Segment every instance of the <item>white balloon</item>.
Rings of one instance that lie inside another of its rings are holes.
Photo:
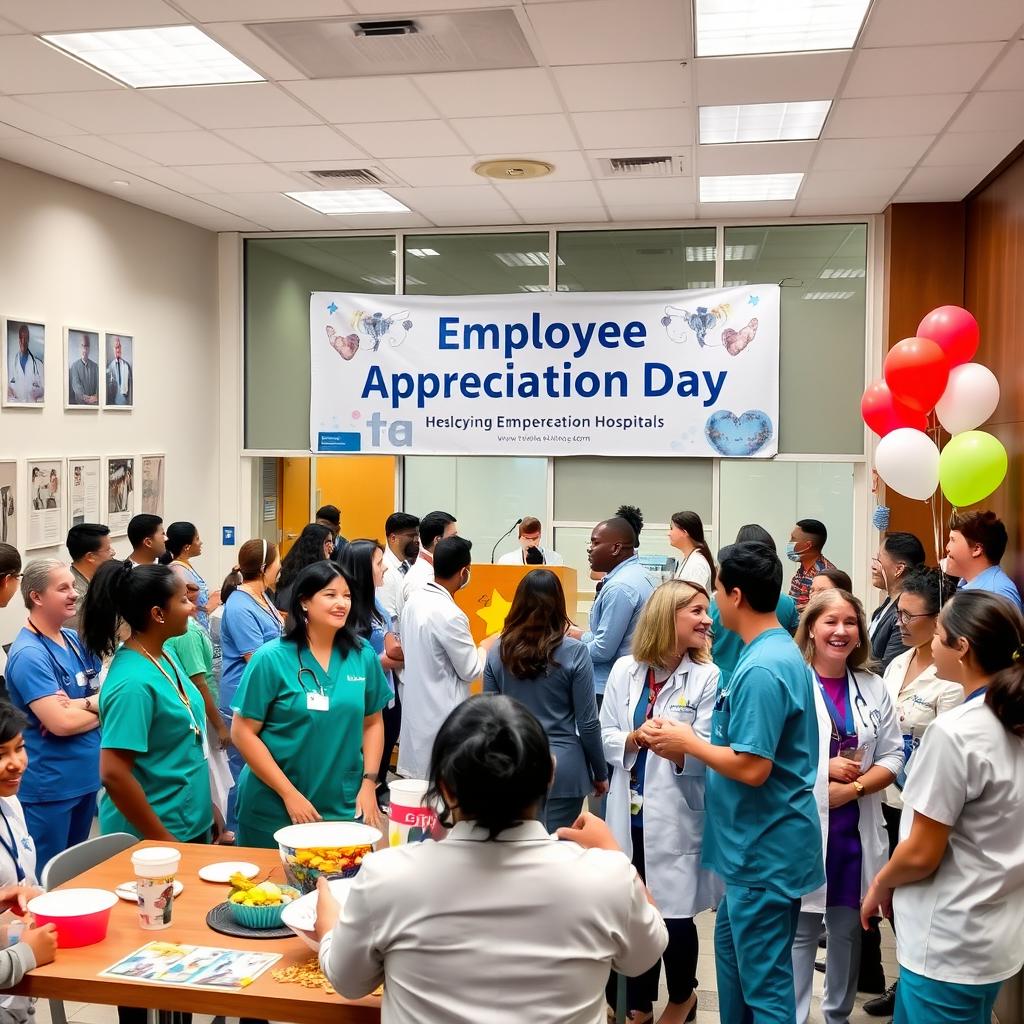
[[[882,437],[876,449],[875,467],[882,480],[896,492],[913,499],[923,500],[932,496],[939,484],[939,451],[933,440],[924,432],[911,428],[899,428]]]
[[[1000,393],[999,384],[994,374],[984,365],[977,363],[965,363],[951,370],[946,388],[935,409],[939,422],[952,435],[977,428],[993,414],[998,404]]]

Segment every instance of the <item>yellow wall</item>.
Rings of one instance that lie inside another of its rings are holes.
[[[334,503],[341,511],[341,534],[349,540],[360,538],[375,538],[385,544],[384,521],[395,509],[395,458],[391,456],[321,456],[316,457],[316,507]]]

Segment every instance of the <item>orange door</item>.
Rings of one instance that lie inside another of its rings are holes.
[[[282,475],[280,520],[282,533],[281,549],[280,553],[282,557],[286,554],[305,525],[311,521],[313,511],[310,500],[310,458],[282,458]]]
[[[395,510],[395,477],[396,459],[392,456],[342,455],[338,456],[319,456],[316,460],[316,508],[331,503],[341,509],[341,534],[349,540],[364,538],[377,539],[385,543],[384,528],[385,519]]]

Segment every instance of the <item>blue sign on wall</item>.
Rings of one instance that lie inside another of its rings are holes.
[[[224,526],[222,529],[222,544],[225,546],[234,546],[235,542],[235,527],[231,526]]]

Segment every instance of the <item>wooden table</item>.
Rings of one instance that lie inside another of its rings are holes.
[[[245,940],[216,933],[206,925],[207,911],[227,898],[229,887],[199,880],[198,871],[203,865],[226,860],[249,861],[261,867],[260,880],[272,873],[273,881],[284,882],[283,866],[276,850],[148,842],[142,842],[57,888],[94,887],[113,891],[118,885],[135,877],[131,864],[132,850],[147,846],[173,846],[183,853],[179,877],[185,889],[174,902],[172,927],[157,932],[140,929],[136,905],[120,900],[113,909],[107,936],[104,942],[82,948],[60,949],[54,963],[32,970],[12,992],[22,995],[59,1000],[265,1019],[306,1024],[380,1024],[380,998],[372,996],[351,1002],[315,989],[273,981],[271,971],[307,961],[312,953],[298,938],[271,940]],[[280,953],[282,958],[245,990],[234,992],[104,978],[98,974],[148,942],[157,940],[230,949]]]

